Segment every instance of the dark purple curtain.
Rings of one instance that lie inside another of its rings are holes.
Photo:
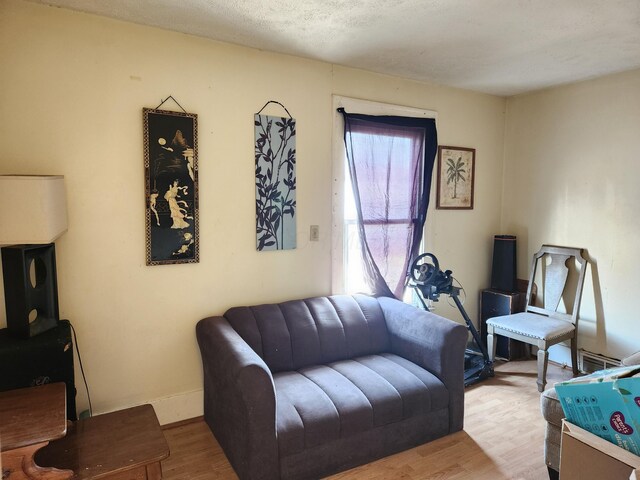
[[[388,116],[373,116],[347,113],[341,108],[337,110],[344,116],[344,139],[357,212],[359,233],[365,278],[374,295],[402,298],[406,284],[407,271],[411,261],[417,256],[426,218],[434,160],[437,149],[437,133],[434,119]]]

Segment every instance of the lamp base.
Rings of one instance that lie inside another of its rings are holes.
[[[55,247],[53,243],[44,245],[18,245],[1,248],[7,323],[7,329],[11,335],[22,338],[28,338],[39,334],[57,326],[59,319],[58,299],[55,254]]]

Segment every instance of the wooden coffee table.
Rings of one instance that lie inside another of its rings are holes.
[[[152,406],[144,405],[80,420],[71,426],[66,436],[41,449],[36,456],[36,462],[41,465],[51,465],[58,468],[72,470],[75,474],[70,478],[74,480],[87,479],[99,479],[122,480],[126,479],[145,480],[158,480],[162,478],[161,461],[169,456],[169,449]]]

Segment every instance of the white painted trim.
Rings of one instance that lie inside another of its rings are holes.
[[[200,389],[151,400],[144,403],[152,405],[158,418],[160,425],[165,425],[202,416],[204,409],[204,396],[203,389]],[[105,410],[93,410],[93,416],[100,415],[140,405],[139,403],[121,405],[118,407]]]
[[[163,425],[202,416],[203,412],[204,398],[202,389],[196,390],[154,400],[150,402],[153,406],[160,424]]]
[[[336,110],[341,107],[350,113],[357,113],[371,115],[389,115],[422,118],[433,118],[437,120],[437,111],[427,110],[417,108],[370,101],[361,99],[332,95],[333,113],[332,162],[333,179],[332,186],[332,241],[331,245],[332,267],[332,294],[339,294],[344,293],[344,271],[343,267],[344,261],[343,215],[344,195],[344,167],[346,160],[344,144],[344,131],[343,116]]]
[[[344,108],[350,113],[358,113],[370,115],[390,115],[421,118],[432,118],[437,119],[437,112],[432,110],[426,110],[413,107],[377,102],[356,98],[333,95],[334,105],[337,103],[336,109],[340,107]],[[338,114],[341,119],[342,117]]]
[[[572,367],[571,354],[570,346],[566,345],[562,343],[559,343],[548,348],[549,357],[548,358],[549,360],[561,365],[565,365],[570,368]]]

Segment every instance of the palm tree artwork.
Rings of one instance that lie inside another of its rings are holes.
[[[290,117],[276,117],[256,114],[254,120],[255,144],[255,178],[256,200],[256,238],[258,251],[294,249],[296,244],[296,120]]]
[[[473,209],[474,199],[475,155],[475,149],[465,147],[441,146],[438,147],[438,167],[437,186],[436,209]]]
[[[457,160],[450,158],[447,159],[447,173],[446,171],[448,185],[452,183],[454,184],[453,197],[451,198],[456,199],[457,197],[457,190],[458,182],[465,182],[466,178],[464,174],[466,173],[465,167],[465,163],[460,155]]]

